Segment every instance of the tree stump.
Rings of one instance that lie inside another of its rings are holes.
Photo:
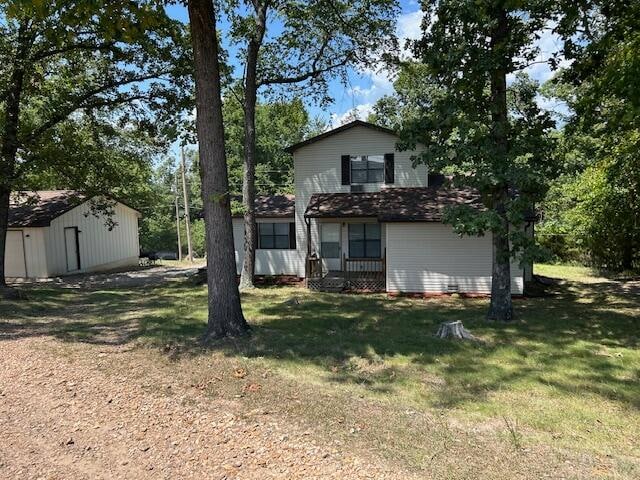
[[[439,338],[447,339],[479,341],[479,339],[466,330],[461,321],[456,321],[452,322],[445,322],[441,323],[435,336]]]

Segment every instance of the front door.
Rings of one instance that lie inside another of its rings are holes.
[[[64,229],[66,260],[67,272],[72,272],[80,269],[80,257],[79,250],[78,227],[67,227]]]
[[[342,271],[341,250],[341,223],[320,223],[321,245],[321,256],[323,263],[323,270],[336,271]]]

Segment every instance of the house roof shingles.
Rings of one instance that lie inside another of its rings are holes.
[[[264,195],[262,196],[257,196],[255,200],[255,212],[257,217],[294,217],[295,211],[295,195]]]
[[[387,188],[378,192],[364,193],[325,193],[312,195],[305,213],[305,217],[316,218],[337,218],[370,217],[376,218],[381,222],[441,222],[446,206],[469,205],[478,210],[484,210],[479,194],[473,190],[440,186],[416,188]]]
[[[86,197],[77,191],[71,190],[53,190],[49,191],[35,191],[15,192],[11,194],[9,213],[9,227],[42,227],[49,226],[52,220],[72,209],[85,201]]]

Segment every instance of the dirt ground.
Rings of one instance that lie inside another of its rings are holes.
[[[35,284],[77,289],[84,288],[109,288],[114,287],[131,288],[158,285],[170,281],[181,280],[195,274],[201,265],[187,266],[176,266],[159,265],[155,266],[135,268],[123,271],[69,275],[45,279],[31,280],[16,280],[14,285],[31,285]]]
[[[267,411],[258,409],[250,411],[231,400],[209,397],[199,389],[175,379],[162,377],[161,370],[148,369],[148,365],[136,367],[136,352],[119,346],[83,345],[61,346],[48,336],[3,341],[0,363],[0,437],[4,440],[0,455],[0,479],[157,479],[210,479],[270,479],[319,478],[358,479],[413,478],[409,474],[377,460],[343,450],[339,442],[321,441],[315,433]]]

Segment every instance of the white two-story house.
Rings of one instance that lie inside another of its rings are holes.
[[[470,190],[454,189],[444,186],[441,176],[430,175],[425,165],[412,166],[411,157],[415,152],[396,150],[397,136],[391,130],[361,121],[355,121],[291,146],[288,150],[294,157],[295,196],[258,197],[256,208],[259,236],[256,263],[256,275],[289,275],[304,278],[309,288],[325,290],[362,290],[395,293],[438,294],[442,293],[489,294],[491,290],[492,248],[491,236],[469,237],[456,235],[451,226],[441,223],[446,206],[464,203],[479,209],[483,208],[478,195]],[[529,267],[521,268],[515,260],[512,266],[512,294],[523,294],[524,279],[531,274]],[[234,218],[234,236],[238,272],[242,267],[243,223],[241,218]]]

